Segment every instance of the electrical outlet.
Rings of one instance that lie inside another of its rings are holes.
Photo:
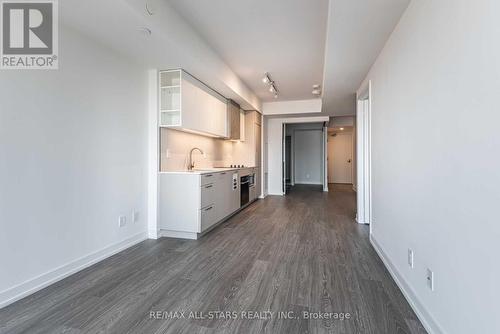
[[[410,268],[414,268],[414,253],[412,249],[408,249],[408,264]]]
[[[122,227],[126,225],[126,216],[119,216],[119,227]]]
[[[310,178],[310,174],[306,174],[306,178],[309,179]]]
[[[132,222],[135,223],[139,220],[139,212],[135,210],[133,210],[132,213]]]
[[[434,291],[434,275],[433,271],[428,268],[427,269],[427,275],[426,279],[427,281],[427,285],[431,291]]]

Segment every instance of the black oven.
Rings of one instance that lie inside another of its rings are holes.
[[[250,180],[250,176],[242,176],[240,180],[240,206],[242,207],[249,203],[249,192]]]

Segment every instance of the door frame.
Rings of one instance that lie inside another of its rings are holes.
[[[282,162],[281,166],[282,186],[282,191],[283,195],[286,195],[286,162],[287,164],[286,157],[286,123],[282,123],[282,129],[281,138],[282,144]]]
[[[356,142],[357,148],[356,152],[357,158],[357,206],[356,221],[361,224],[370,224],[370,235],[372,231],[372,175],[371,152],[372,139],[371,137],[372,101],[372,84],[369,80],[361,86],[357,93],[356,126]]]
[[[318,123],[323,123],[322,132],[322,170],[322,183],[324,192],[328,192],[328,186],[327,171],[328,167],[327,138],[327,118],[321,117],[321,120],[317,120],[312,118],[295,118],[283,120],[281,124],[281,172],[282,196],[286,195],[285,155],[286,128],[287,124]],[[295,157],[294,152],[295,146],[294,142],[296,137],[292,135],[291,155],[292,181],[292,185],[295,185]],[[295,131],[308,131],[307,129],[305,130],[292,130]]]
[[[323,138],[323,169],[324,167],[323,174],[323,189],[324,193],[329,191],[328,184],[329,184],[328,179],[328,163],[329,159],[328,152],[328,123],[324,121],[323,128],[323,134],[322,132]]]

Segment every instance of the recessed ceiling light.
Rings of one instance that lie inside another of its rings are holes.
[[[341,131],[345,130],[343,129],[345,128],[340,128]]]

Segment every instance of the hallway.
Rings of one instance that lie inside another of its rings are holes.
[[[368,226],[361,226],[354,223],[355,207],[355,192],[332,185],[329,194],[310,186],[294,186],[287,197],[271,196],[258,201],[199,240],[190,241],[167,238],[145,241],[5,308],[0,311],[0,333],[94,333],[102,331],[113,333],[381,333],[426,333],[415,315],[371,246],[368,239]],[[330,312],[334,319],[303,319],[303,312]],[[151,316],[150,312],[179,312],[177,320],[155,319],[160,315]],[[183,319],[180,312],[187,318],[190,312],[204,313],[205,319]],[[279,319],[280,312],[293,312],[297,319]],[[258,319],[250,319],[250,311],[259,312]],[[220,319],[209,319],[208,314],[218,314]],[[217,311],[229,311],[234,313],[213,313]]]

